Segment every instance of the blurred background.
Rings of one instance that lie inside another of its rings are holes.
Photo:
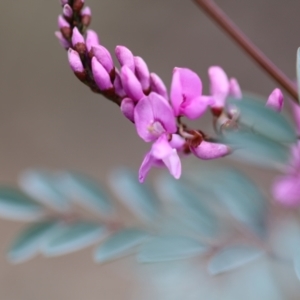
[[[121,114],[118,107],[99,96],[92,93],[73,76],[68,64],[65,50],[61,48],[53,34],[57,27],[57,15],[62,11],[58,0],[47,1],[35,0],[19,1],[1,0],[0,5],[1,16],[0,23],[1,51],[0,72],[0,183],[16,185],[19,173],[27,168],[36,167],[79,170],[105,183],[111,170],[121,165],[137,170],[148,147],[137,135],[133,126]],[[86,3],[92,8],[93,18],[91,27],[98,32],[102,44],[112,51],[116,45],[127,45],[135,55],[143,56],[151,70],[160,75],[169,87],[173,66],[189,67],[199,74],[207,89],[207,70],[209,66],[217,64],[222,66],[230,76],[237,77],[243,89],[267,96],[277,86],[190,1],[176,0],[97,0],[90,0]],[[93,263],[89,249],[63,257],[50,259],[38,258],[26,263],[14,266],[6,261],[5,252],[11,240],[24,224],[0,220],[0,299],[100,299],[133,299],[138,292],[137,279],[130,267],[134,264],[131,258],[100,266]],[[236,0],[218,1],[222,8],[261,49],[291,78],[295,78],[295,54],[300,42],[300,2],[291,0]]]

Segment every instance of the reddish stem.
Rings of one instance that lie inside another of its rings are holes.
[[[213,0],[194,0],[194,2],[214,20],[221,28],[235,40],[237,44],[263,68],[282,88],[286,90],[296,103],[298,104],[298,93],[293,82],[273,63],[271,62],[269,58],[265,56],[263,52],[258,49],[251,41],[230,19],[220,8]]]

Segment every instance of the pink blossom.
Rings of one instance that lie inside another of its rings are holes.
[[[175,116],[185,116],[191,119],[195,119],[201,116],[206,111],[207,107],[210,103],[209,98],[202,98],[202,83],[200,79],[197,74],[192,71],[188,69],[182,68],[174,68],[170,94],[172,105],[174,110]]]
[[[283,104],[284,100],[283,95],[280,89],[276,88],[270,95],[267,101],[266,106],[267,106],[274,110],[278,112],[282,112],[281,111],[283,107]]]
[[[159,138],[162,134],[167,133],[175,133],[177,129],[173,111],[171,107],[165,99],[161,96],[153,92],[141,99],[137,104],[135,108],[134,115],[134,119],[138,135],[145,141],[148,142],[154,141]]]
[[[99,45],[99,40],[98,36],[96,32],[92,30],[87,30],[86,37],[86,44],[88,52],[90,52],[93,46],[95,46]]]
[[[169,171],[174,178],[179,179],[181,174],[181,162],[176,149],[172,147],[168,141],[167,136],[163,133],[152,146],[150,151],[146,154],[139,170],[139,181],[143,183],[148,173],[153,166],[161,166],[163,165],[168,168]]]

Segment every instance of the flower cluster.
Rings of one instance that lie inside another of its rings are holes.
[[[176,67],[173,71],[172,81],[169,94],[165,85],[158,75],[150,72],[146,63],[141,57],[134,55],[128,48],[118,45],[114,51],[121,68],[115,66],[110,52],[100,43],[97,33],[87,29],[91,21],[91,9],[84,6],[84,0],[61,0],[64,13],[58,17],[58,24],[60,31],[55,33],[61,44],[68,52],[69,63],[75,75],[94,92],[99,93],[119,105],[123,114],[135,125],[138,135],[146,142],[153,142],[150,151],[146,154],[139,171],[139,179],[142,183],[152,166],[165,166],[175,178],[179,178],[181,174],[181,164],[179,155],[192,153],[197,157],[205,160],[218,158],[229,154],[231,150],[228,146],[217,142],[202,131],[188,128],[182,121],[182,116],[191,119],[196,119],[202,116],[209,108],[213,115],[215,124],[226,126],[234,119],[234,113],[230,107],[226,107],[226,98],[231,97],[238,99],[243,97],[237,80],[233,78],[229,79],[224,71],[218,66],[210,67],[208,71],[210,82],[210,95],[202,95],[202,82],[196,73],[189,69]],[[281,92],[276,89],[269,98],[268,105],[277,110]]]

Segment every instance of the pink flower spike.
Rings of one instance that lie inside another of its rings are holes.
[[[82,8],[81,15],[82,16],[91,16],[92,14],[90,7],[86,6],[83,10]]]
[[[146,96],[139,101],[135,107],[134,116],[135,123],[138,135],[146,142],[154,141],[158,138],[164,133],[175,133],[177,129],[175,120],[174,115],[172,109],[168,103],[166,102],[164,98],[157,94],[152,92],[149,96]]]
[[[124,98],[121,103],[121,107],[120,107],[123,114],[126,118],[133,122],[134,122],[134,112],[135,104],[133,100],[129,98]]]
[[[279,177],[274,183],[272,189],[272,193],[274,198],[279,202],[287,206],[295,206],[300,204],[300,179],[296,176],[290,175],[286,175],[288,176]]]
[[[129,97],[135,101],[139,101],[140,99],[144,97],[144,95],[141,84],[135,75],[127,65],[124,65],[121,69],[121,73],[120,73],[122,85],[128,97]]]
[[[176,150],[172,148],[167,140],[166,135],[162,135],[152,146],[151,150],[147,153],[141,165],[139,172],[139,181],[143,183],[145,179],[152,166],[161,165],[161,162],[166,166],[171,174],[174,178],[179,179],[181,174],[181,162]]]
[[[73,11],[70,5],[69,4],[65,4],[63,8],[63,14],[65,17],[70,19],[73,15]]]
[[[193,154],[199,158],[203,160],[209,160],[219,158],[228,155],[230,152],[230,148],[227,146],[223,144],[213,143],[205,141],[202,141],[198,147],[192,147],[190,148]]]
[[[76,51],[70,48],[69,47],[68,53],[68,57],[69,63],[71,67],[74,72],[80,73],[84,72],[84,68],[79,55]]]
[[[229,95],[229,82],[228,78],[226,74],[222,68],[218,66],[213,66],[209,68],[208,73],[210,81],[210,92],[214,99],[214,103],[211,107],[218,108],[223,108],[225,104],[227,96]]]
[[[70,25],[61,14],[60,16],[59,14],[58,19],[58,26],[60,29],[68,27],[66,28],[70,28]]]
[[[161,78],[156,74],[155,73],[151,73],[150,75],[150,79],[151,89],[154,93],[155,92],[160,95],[166,99],[168,99],[168,94],[167,89]]]
[[[140,57],[136,56],[135,58],[134,56],[135,71],[136,75],[140,82],[142,87],[143,91],[148,91],[150,87],[150,75],[148,67],[145,61]]]
[[[82,35],[79,31],[77,27],[74,27],[73,29],[72,40],[72,44],[74,47],[78,44],[85,44],[85,43],[84,39]]]
[[[87,30],[86,37],[86,44],[88,52],[90,52],[93,46],[98,46],[100,44],[98,36],[96,32],[92,30]]]
[[[55,34],[55,35],[59,41],[62,47],[66,49],[68,49],[70,47],[70,43],[65,39],[60,31],[56,31]]]
[[[191,119],[195,119],[199,117],[206,111],[207,107],[210,103],[210,97],[201,98],[202,90],[202,83],[200,79],[196,73],[188,69],[180,68],[174,68],[172,81],[171,86],[171,99],[175,115],[175,116],[179,116],[183,115]]]
[[[235,78],[231,78],[229,81],[229,96],[231,96],[236,99],[241,99],[242,97],[242,92],[238,82]]]
[[[133,72],[135,72],[135,68],[134,57],[132,53],[129,49],[124,46],[117,46],[115,50],[115,53],[118,60],[121,66],[126,66]]]
[[[267,101],[266,106],[278,112],[282,112],[281,111],[283,107],[284,98],[282,93],[280,89],[276,88],[270,95]]]
[[[100,45],[96,46],[93,46],[92,49],[94,55],[97,59],[102,65],[106,70],[109,74],[114,68],[114,66],[112,58],[108,50],[104,47]]]
[[[110,77],[108,73],[105,69],[98,61],[95,56],[92,59],[92,71],[94,78],[95,81],[100,90],[104,91],[109,90],[113,88]]]

